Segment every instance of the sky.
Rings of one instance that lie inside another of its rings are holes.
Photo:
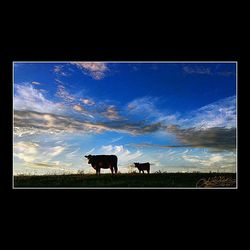
[[[150,162],[152,172],[236,172],[236,131],[237,115],[236,110],[237,66],[234,62],[106,62],[68,61],[70,62],[13,62],[13,118],[14,122],[13,147],[13,167],[14,175],[23,174],[35,175],[75,173],[94,173],[94,169],[88,164],[85,155],[114,154],[118,155],[118,169],[121,173],[135,171],[133,162]],[[102,173],[111,172],[102,169]]]

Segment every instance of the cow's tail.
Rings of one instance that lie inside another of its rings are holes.
[[[114,167],[115,173],[117,173],[118,169],[118,165],[117,167],[118,163],[118,159],[116,155],[115,160],[115,162]]]

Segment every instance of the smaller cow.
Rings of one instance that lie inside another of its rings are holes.
[[[142,170],[143,174],[145,169],[146,172],[147,170],[148,175],[150,172],[150,163],[148,162],[146,163],[134,163],[135,167],[138,168],[140,174]]]

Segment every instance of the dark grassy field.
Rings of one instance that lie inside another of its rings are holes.
[[[105,174],[98,175],[88,174],[57,175],[37,176],[14,176],[14,187],[88,187],[150,187],[196,187],[196,183],[203,178],[207,179],[216,177],[217,178],[229,178],[236,179],[236,174],[232,173],[163,173],[141,174],[134,173],[132,174],[116,174],[118,175]]]

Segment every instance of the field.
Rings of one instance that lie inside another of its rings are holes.
[[[145,174],[133,173],[131,174],[119,174],[115,175],[107,174],[96,175],[92,174],[81,174],[63,175],[29,176],[14,176],[14,187],[84,187],[88,188],[95,187],[102,187],[106,188],[109,187],[113,188],[118,187],[134,188],[143,187],[168,187],[172,188],[201,187],[225,187],[223,188],[232,187],[236,187],[236,173],[159,173]]]

